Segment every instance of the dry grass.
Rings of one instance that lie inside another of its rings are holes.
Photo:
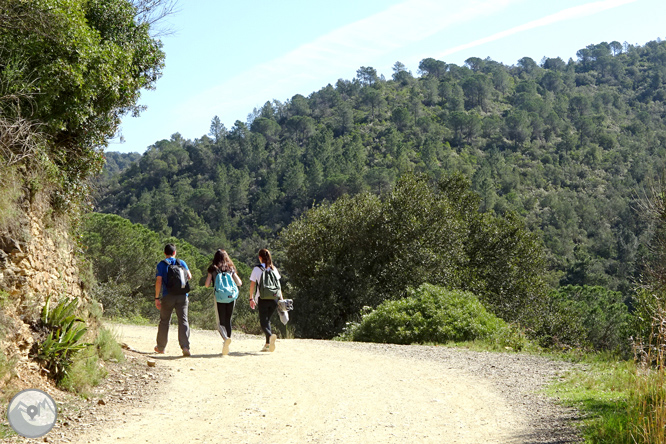
[[[651,334],[647,344],[638,343],[635,348],[637,366],[634,390],[631,394],[629,405],[629,414],[634,426],[632,437],[635,443],[666,443],[666,310],[660,308],[655,315]]]
[[[0,156],[0,232],[14,231],[18,228],[21,212],[19,206],[20,200],[23,194],[21,181],[15,167],[10,166],[2,163],[4,157]]]

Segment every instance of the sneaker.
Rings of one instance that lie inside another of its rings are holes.
[[[226,338],[224,341],[223,349],[222,351],[222,355],[228,355],[229,351],[229,347],[231,342],[231,339],[230,338]]]
[[[265,344],[261,350],[259,351],[264,352],[268,352],[270,347],[269,344]]]
[[[274,334],[270,336],[269,345],[269,351],[271,352],[275,351],[275,344],[277,336]]]
[[[164,349],[161,349],[157,346],[154,347],[154,352],[160,354],[165,354]]]
[[[190,350],[187,348],[183,348],[182,351],[184,357],[188,357],[191,356]]]

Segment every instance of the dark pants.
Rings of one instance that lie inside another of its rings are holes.
[[[272,336],[270,321],[271,316],[274,314],[277,308],[277,300],[263,299],[259,298],[258,307],[261,327],[266,337],[266,342],[268,345],[271,334]]]
[[[231,337],[232,328],[231,325],[231,319],[235,305],[235,301],[230,303],[224,303],[216,302],[217,308],[217,315],[218,325],[225,328],[227,337]],[[221,336],[222,334],[221,330],[220,332]]]
[[[162,298],[160,314],[160,321],[158,326],[157,341],[157,346],[160,350],[164,350],[168,341],[168,334],[170,321],[173,310],[175,309],[178,321],[178,338],[181,349],[189,349],[189,335],[190,331],[188,321],[188,299],[186,295],[179,295],[173,296],[167,295]]]

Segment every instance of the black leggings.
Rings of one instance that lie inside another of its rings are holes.
[[[217,302],[217,307],[218,319],[219,325],[225,327],[226,331],[228,337],[231,337],[232,330],[231,323],[231,319],[235,305],[235,301],[230,303],[221,303]]]
[[[258,307],[261,327],[266,337],[266,343],[268,344],[270,340],[272,334],[271,330],[270,319],[275,312],[277,308],[277,300],[265,299],[260,298],[258,303]]]

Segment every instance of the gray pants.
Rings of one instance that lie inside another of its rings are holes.
[[[173,311],[175,308],[178,321],[178,338],[181,349],[189,349],[189,335],[190,331],[188,321],[188,297],[184,295],[173,296],[167,295],[162,298],[161,304],[160,319],[157,335],[157,346],[160,350],[164,350],[167,344],[170,320]]]

